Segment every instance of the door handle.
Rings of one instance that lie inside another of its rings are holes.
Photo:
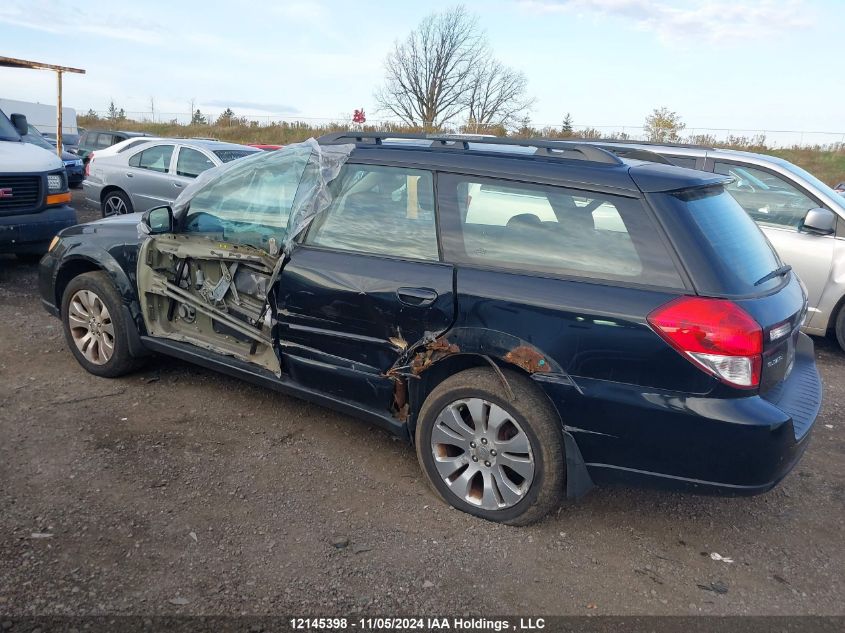
[[[135,177],[134,176],[131,172],[127,172],[129,173],[126,173],[126,176],[129,178]]]
[[[183,185],[180,183],[174,182],[174,187],[178,188],[182,188]]]
[[[399,301],[409,306],[420,307],[428,306],[434,303],[438,296],[438,293],[432,289],[426,288],[419,288],[403,287],[398,289],[396,293]]]

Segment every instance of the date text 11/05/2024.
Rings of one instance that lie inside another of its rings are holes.
[[[290,618],[291,629],[298,630],[336,630],[355,629],[369,631],[402,630],[420,630],[424,631],[435,630],[482,631],[531,630],[540,630],[545,628],[545,620],[541,618],[519,618],[515,621],[499,619],[452,617],[361,617],[357,619],[343,618]]]

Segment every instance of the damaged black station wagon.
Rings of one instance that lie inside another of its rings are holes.
[[[111,378],[131,372],[149,352],[174,356],[369,420],[414,443],[422,469],[439,495],[455,507],[490,520],[520,525],[541,518],[565,495],[579,496],[595,483],[622,482],[666,485],[707,492],[750,494],[767,491],[789,472],[805,449],[822,399],[811,340],[798,331],[808,306],[802,284],[724,188],[725,176],[650,162],[648,151],[623,159],[590,145],[548,141],[352,132],[325,137],[236,161],[206,172],[169,207],[73,227],[60,233],[40,265],[40,289],[46,308],[62,319],[69,348],[88,372]]]

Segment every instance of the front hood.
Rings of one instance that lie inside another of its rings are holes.
[[[56,154],[43,148],[28,143],[9,141],[0,141],[0,173],[6,174],[19,173],[46,172],[65,168],[63,164]]]
[[[62,151],[61,161],[81,161],[82,159],[77,155],[67,151]]]
[[[61,232],[60,236],[64,237],[84,235],[113,236],[116,243],[139,243],[142,239],[139,235],[137,226],[141,219],[143,213],[137,213],[113,216],[70,227]]]

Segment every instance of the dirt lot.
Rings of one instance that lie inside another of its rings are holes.
[[[342,614],[453,613],[508,614],[845,614],[845,525],[845,356],[829,341],[817,339],[817,355],[826,388],[825,405],[805,459],[778,489],[760,497],[725,499],[634,489],[598,489],[540,524],[522,529],[489,524],[452,510],[433,497],[421,477],[412,449],[381,431],[343,415],[169,359],[155,359],[136,375],[116,380],[98,379],[82,371],[66,348],[58,321],[44,313],[37,296],[35,267],[0,257],[0,614]],[[732,558],[733,564],[710,559],[713,552]],[[97,214],[83,209],[83,220]]]

